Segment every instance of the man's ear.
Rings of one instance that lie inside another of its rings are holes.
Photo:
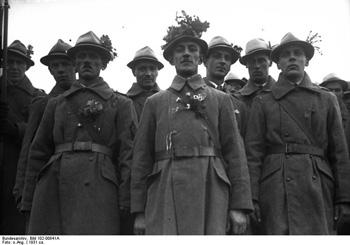
[[[136,78],[135,69],[135,68],[132,68],[132,73]]]
[[[53,75],[53,73],[49,65],[48,68],[48,69],[51,75]]]
[[[201,56],[200,54],[198,65],[201,65],[203,62],[204,60],[204,65],[206,63],[205,60],[203,53]]]
[[[306,59],[305,66],[306,68],[309,64],[309,59]]]

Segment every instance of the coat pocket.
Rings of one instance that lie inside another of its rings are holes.
[[[266,159],[263,164],[262,166],[262,170],[261,174],[260,183],[267,179],[268,178],[281,169],[282,164],[282,160],[280,159]],[[280,158],[280,156],[273,156],[273,158],[277,157]]]
[[[219,178],[220,179],[224,182],[230,187],[231,186],[231,182],[229,180],[225,170],[222,163],[217,161],[214,161],[213,165],[215,172]]]
[[[333,181],[334,181],[334,178],[333,173],[330,166],[329,165],[326,161],[319,159],[316,160],[316,165],[318,170],[325,175],[330,179]]]
[[[56,154],[52,156],[51,157],[47,163],[41,168],[38,174],[37,181],[39,181],[44,175],[47,169],[49,169],[49,168],[53,163],[61,158],[62,154],[62,153],[60,154]]]
[[[116,185],[118,188],[119,184],[119,181],[117,175],[116,170],[114,166],[111,162],[110,160],[105,158],[102,165],[101,166],[101,175],[106,179],[110,181]]]
[[[146,185],[148,189],[151,185],[151,184],[155,182],[155,181],[160,175],[162,171],[162,169],[160,168],[154,168],[151,174],[148,175],[146,179]]]

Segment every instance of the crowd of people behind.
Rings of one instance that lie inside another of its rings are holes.
[[[25,73],[34,63],[31,58],[31,50],[17,39],[8,46],[7,79],[7,100],[0,100],[1,235],[85,234],[124,235],[175,235],[276,234],[281,235],[350,234],[350,163],[349,159],[350,127],[350,90],[347,82],[331,72],[320,85],[314,83],[305,70],[314,56],[314,46],[288,32],[274,48],[261,38],[255,38],[247,42],[243,56],[240,49],[221,36],[215,36],[208,44],[200,37],[210,24],[184,14],[175,26],[169,27],[163,48],[163,56],[175,69],[176,74],[168,89],[161,91],[156,82],[158,74],[164,66],[150,47],[146,46],[136,51],[134,58],[127,64],[136,79],[126,95],[112,90],[99,74],[115,56],[109,36],[98,37],[91,31],[79,36],[74,48],[60,39],[40,62],[48,68],[56,83],[49,94],[34,87]],[[238,61],[248,69],[250,79],[243,79],[230,72],[231,65]],[[269,67],[275,62],[280,72],[278,79],[269,76]],[[198,67],[203,63],[206,69],[206,77],[198,75]]]

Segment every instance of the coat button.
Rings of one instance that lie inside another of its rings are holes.
[[[82,124],[80,123],[78,123],[77,126],[78,127],[80,128],[81,126],[82,128]]]
[[[284,134],[285,137],[288,137],[289,135],[288,131],[287,133],[286,131]]]
[[[286,180],[288,182],[290,182],[292,179],[289,177],[287,177]]]
[[[316,180],[316,176],[314,174],[312,177],[313,180]]]

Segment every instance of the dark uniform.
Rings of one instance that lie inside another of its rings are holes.
[[[16,207],[16,201],[12,193],[13,188],[15,184],[17,165],[21,148],[23,136],[26,130],[29,112],[29,106],[34,98],[45,95],[43,91],[35,88],[27,77],[25,76],[24,80],[15,84],[8,80],[7,91],[7,96],[8,94],[7,102],[9,106],[8,120],[16,126],[16,131],[8,132],[3,136],[3,148],[0,156],[1,162],[1,215],[0,220],[1,224],[0,229],[0,234],[19,234],[17,235],[24,234],[25,230],[25,220],[23,215],[19,213]]]

